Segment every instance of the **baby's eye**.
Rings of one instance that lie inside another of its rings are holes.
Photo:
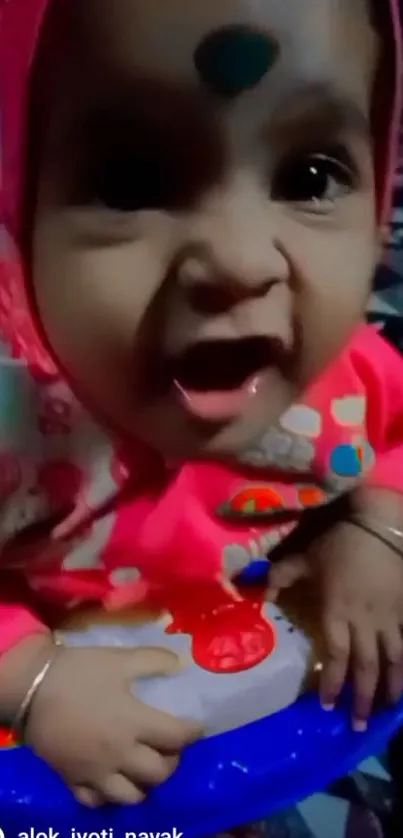
[[[353,166],[331,154],[311,153],[292,157],[283,162],[277,170],[272,181],[271,195],[273,200],[291,203],[308,212],[321,214],[331,211],[336,201],[351,192],[355,185],[355,174]]]
[[[96,174],[92,188],[95,202],[110,210],[128,213],[145,210],[165,209],[173,201],[175,192],[173,180],[160,168],[155,160],[149,160],[143,155],[137,159],[122,157],[106,161]]]

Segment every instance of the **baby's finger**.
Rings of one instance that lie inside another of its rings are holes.
[[[402,697],[403,689],[403,640],[400,628],[396,623],[381,635],[381,646],[383,650],[387,668],[386,675],[386,681],[387,697],[392,703],[396,703]]]
[[[133,805],[142,802],[146,796],[145,792],[135,784],[121,774],[116,774],[107,778],[104,782],[100,784],[100,792],[104,795],[105,802],[123,805]]]
[[[295,554],[278,561],[278,563],[272,565],[270,569],[268,582],[270,591],[277,594],[280,590],[290,588],[298,581],[305,578],[309,575],[309,566],[307,560],[304,555]]]
[[[333,710],[342,689],[346,679],[349,664],[350,652],[350,632],[348,623],[337,618],[331,618],[330,616],[325,619],[324,628],[324,636],[326,647],[326,655],[320,685],[320,692],[322,707],[326,710]]]
[[[357,732],[364,732],[367,728],[368,718],[371,713],[379,678],[379,648],[377,634],[366,625],[361,628],[353,628],[352,633],[352,658],[354,693],[353,720],[353,729]]]
[[[161,647],[142,647],[128,651],[127,655],[128,667],[128,675],[131,680],[137,679],[175,674],[186,666],[185,658],[180,656],[171,650]]]
[[[137,734],[137,740],[155,750],[168,754],[174,754],[180,752],[186,746],[200,738],[202,734],[202,728],[199,722],[180,719],[142,704],[141,734]],[[134,709],[135,715],[133,729],[138,729],[138,707]]]
[[[72,789],[74,796],[79,803],[84,806],[90,808],[96,808],[100,807],[105,804],[105,798],[96,791],[88,787],[81,786],[77,786]]]
[[[175,770],[179,762],[179,756],[164,757],[160,753],[145,745],[138,743],[134,750],[131,759],[126,762],[123,767],[122,772],[131,782],[138,783],[147,786],[152,786],[159,785],[166,781]]]

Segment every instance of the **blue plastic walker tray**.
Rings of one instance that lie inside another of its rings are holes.
[[[184,838],[210,835],[251,820],[262,818],[324,788],[336,779],[352,770],[365,758],[381,751],[403,722],[403,702],[395,708],[375,714],[366,734],[352,733],[349,723],[348,702],[331,713],[322,711],[316,696],[306,695],[290,708],[273,716],[234,731],[199,742],[188,749],[178,772],[163,786],[153,792],[145,804],[135,807],[106,807],[97,811],[84,809],[77,804],[57,776],[25,747],[4,749],[0,753],[0,837],[13,838],[25,832],[32,838],[71,838],[133,838],[143,832],[154,833],[184,833]]]
[[[347,695],[334,711],[327,713],[321,707],[316,694],[306,694],[286,710],[238,729],[200,741],[186,750],[179,770],[167,783],[152,792],[145,803],[134,807],[107,807],[91,811],[78,805],[58,777],[25,747],[11,747],[0,750],[0,838],[32,838],[147,838],[140,833],[154,834],[156,838],[191,838],[203,838],[253,820],[260,819],[289,806],[320,790],[354,769],[366,758],[382,751],[389,740],[403,724],[403,701],[395,707],[374,714],[366,733],[353,733],[350,722],[351,712]],[[243,582],[257,583],[267,575],[267,560],[257,560],[241,577]]]

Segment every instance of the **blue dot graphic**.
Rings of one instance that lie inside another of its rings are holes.
[[[263,558],[254,560],[237,576],[236,581],[237,583],[247,585],[257,585],[266,583],[269,569],[269,563],[267,559]]]
[[[330,465],[331,469],[337,476],[349,478],[358,477],[362,471],[362,466],[358,454],[357,449],[353,446],[349,444],[343,444],[336,447],[331,454]]]

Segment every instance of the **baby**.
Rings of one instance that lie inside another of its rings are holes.
[[[94,602],[110,609],[133,603],[166,584],[236,577],[254,557],[280,546],[284,557],[272,565],[268,597],[308,575],[319,588],[327,653],[320,692],[324,708],[333,708],[350,667],[354,685],[354,727],[364,731],[381,673],[391,702],[403,691],[403,363],[363,320],[389,207],[389,178],[395,151],[399,61],[397,3],[359,0],[130,0],[0,0],[0,95],[3,167],[0,201],[3,222],[0,271],[1,495],[0,716],[20,726],[27,742],[64,777],[78,799],[91,806],[107,801],[133,803],[174,771],[182,748],[200,734],[196,726],[148,708],[129,694],[135,678],[174,672],[181,663],[167,650],[66,649],[57,645],[50,629],[68,612]],[[308,520],[310,536],[301,555],[292,547]],[[337,511],[331,523],[323,527],[323,512]]]

